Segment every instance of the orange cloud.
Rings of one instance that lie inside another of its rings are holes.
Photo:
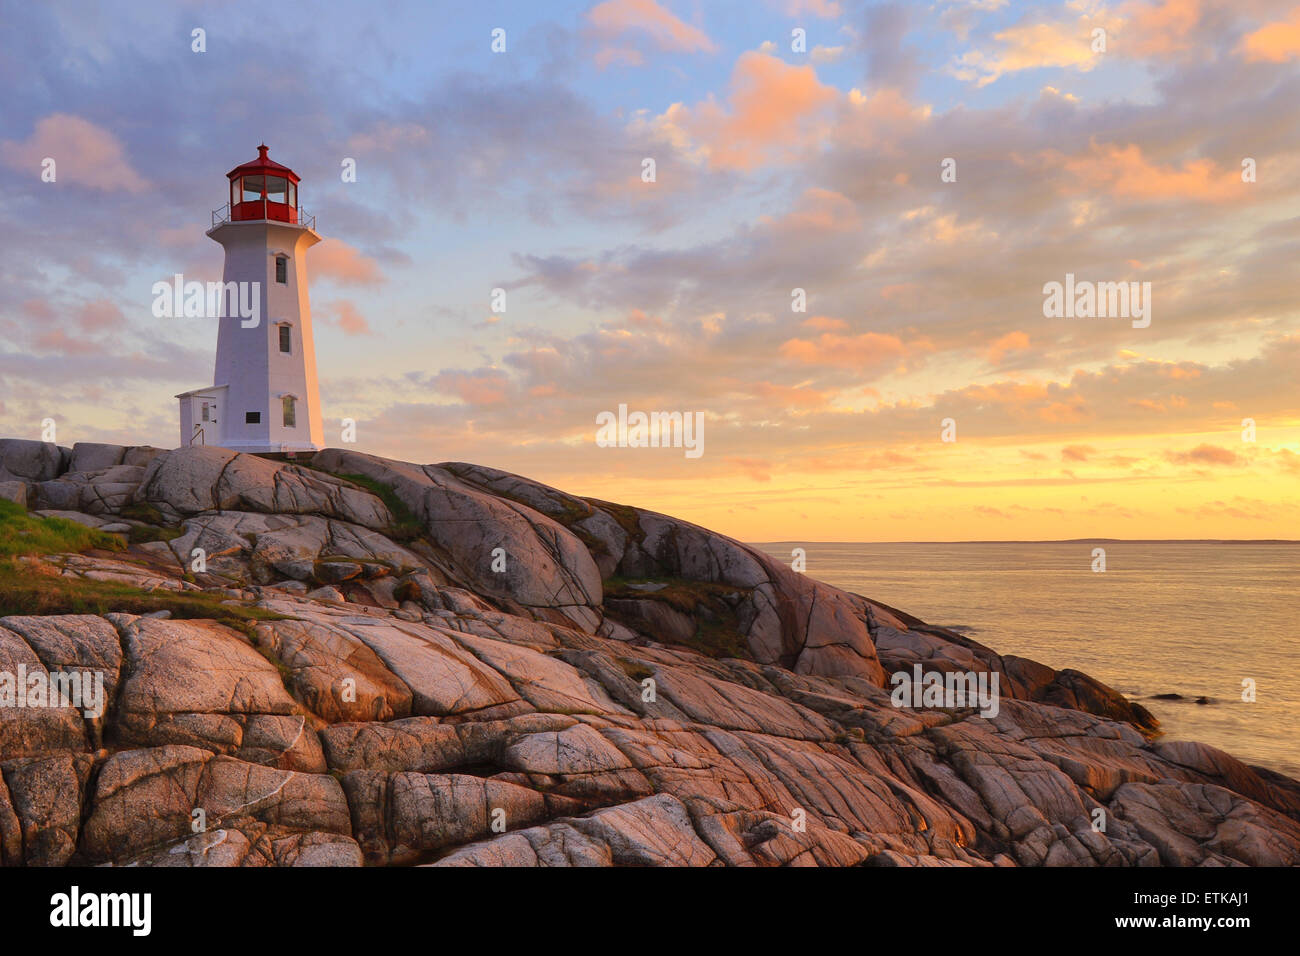
[[[1199,464],[1230,465],[1239,463],[1242,457],[1228,449],[1208,444],[1202,444],[1186,452],[1167,452],[1166,457],[1169,461],[1182,464]]]
[[[783,343],[779,350],[782,355],[802,363],[840,367],[858,367],[876,365],[903,358],[908,354],[908,349],[899,337],[891,334],[882,334],[869,332],[854,336],[849,336],[828,332],[818,336],[815,340],[792,338]]]
[[[499,405],[507,401],[508,379],[503,373],[488,368],[474,372],[453,371],[440,373],[435,380],[435,384],[440,390],[456,396],[465,404],[482,406]]]
[[[1092,413],[1081,399],[1072,403],[1054,402],[1039,410],[1039,417],[1043,420],[1048,422],[1062,424],[1083,422],[1092,418]]]
[[[1062,460],[1069,461],[1087,461],[1091,455],[1095,454],[1096,450],[1093,446],[1085,445],[1069,445],[1061,448],[1061,454]]]
[[[1213,203],[1241,198],[1240,177],[1237,170],[1221,170],[1209,159],[1188,160],[1181,167],[1156,165],[1145,158],[1140,147],[1134,143],[1123,147],[1113,144],[1098,145],[1094,141],[1090,155],[1075,157],[1052,156],[1063,160],[1062,168],[1087,190],[1107,189],[1117,197],[1140,199],[1196,199]]]
[[[608,40],[634,31],[648,35],[660,50],[675,52],[712,52],[716,45],[703,31],[685,22],[653,0],[607,0],[594,6],[586,15],[594,33]],[[597,55],[597,64],[603,66],[620,58],[637,66],[641,61],[639,53],[625,48],[603,48]]]
[[[1201,0],[1164,0],[1158,3],[1129,3],[1122,11],[1130,16],[1124,31],[1125,49],[1139,55],[1163,55],[1187,49],[1190,45],[1189,34],[1199,24],[1201,17]]]
[[[315,276],[331,278],[342,283],[353,284],[372,284],[382,280],[376,261],[361,254],[351,246],[337,239],[327,238],[312,248],[310,262],[312,272]]]
[[[1246,60],[1254,62],[1260,61],[1278,63],[1300,55],[1300,6],[1293,10],[1289,20],[1283,20],[1268,24],[1243,38],[1241,48]]]
[[[1022,351],[1029,347],[1030,341],[1027,335],[1023,332],[1015,331],[1003,336],[998,339],[989,347],[988,354],[989,360],[995,364],[1000,362],[1008,353]]]
[[[759,382],[753,386],[752,391],[756,396],[785,408],[816,408],[825,406],[827,402],[826,394],[809,387],[785,386],[767,382]]]
[[[766,482],[771,480],[770,470],[771,466],[769,462],[760,459],[748,458],[730,457],[725,459],[725,463],[732,464],[755,481]]]
[[[728,102],[724,107],[711,97],[692,108],[676,102],[657,121],[661,133],[675,143],[693,142],[713,168],[746,170],[794,153],[823,138],[829,126],[813,122],[818,114],[835,103],[840,96],[834,88],[821,84],[812,65],[791,65],[776,57],[750,50],[740,56],[733,71]]]
[[[38,120],[32,135],[25,141],[0,141],[0,161],[11,168],[38,178],[41,174],[43,161],[47,158],[55,160],[55,183],[73,183],[106,192],[121,190],[131,193],[145,192],[150,184],[132,168],[118,139],[111,133],[86,120],[66,114],[57,113]]]
[[[995,35],[996,48],[992,51],[972,50],[958,58],[949,71],[961,81],[975,81],[981,87],[991,84],[1007,73],[1046,67],[1073,67],[1083,71],[1091,70],[1103,56],[1093,52],[1091,32],[1097,26],[1112,31],[1121,21],[1111,18],[1081,16],[1069,21],[1027,23],[1015,25]]]

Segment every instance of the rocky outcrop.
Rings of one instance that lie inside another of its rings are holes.
[[[0,864],[132,864],[156,866],[995,865],[1295,865],[1300,863],[1300,784],[1200,744],[1159,739],[1151,714],[1086,675],[1007,655],[873,601],[806,578],[746,545],[663,515],[573,496],[515,476],[470,464],[412,465],[335,449],[292,464],[203,447],[166,452],[80,444],[70,452],[0,442],[0,456],[50,508],[120,538],[123,551],[29,557],[25,569],[73,588],[110,585],[132,596],[132,609],[0,616],[0,673],[101,678],[104,706],[19,706],[0,695]],[[1002,694],[996,715],[968,706],[895,707],[887,674],[916,667],[943,674],[998,675]]]

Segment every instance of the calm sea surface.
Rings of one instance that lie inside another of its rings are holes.
[[[997,651],[1028,657],[1057,668],[1074,667],[1139,701],[1158,717],[1168,738],[1204,741],[1244,760],[1300,778],[1300,544],[1113,542],[804,544],[808,575],[911,613],[929,623],[950,627]],[[789,562],[795,544],[777,543],[756,546]],[[1106,572],[1091,571],[1094,547],[1106,548]],[[1244,678],[1256,681],[1256,702],[1241,701]],[[1149,700],[1161,693],[1181,693],[1183,701]],[[1194,703],[1202,695],[1213,700],[1208,706]]]

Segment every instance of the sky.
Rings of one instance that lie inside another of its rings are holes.
[[[748,541],[861,541],[1077,538],[1300,538],[1300,4],[1278,0],[943,0],[894,4],[842,0],[633,0],[449,3],[0,3],[0,436],[35,438],[52,417],[60,445],[89,440],[173,447],[179,442],[176,392],[212,383],[216,320],[153,317],[155,281],[220,279],[223,250],[204,234],[226,197],[226,173],[266,145],[302,177],[300,197],[325,239],[307,255],[326,445],[340,445],[343,418],[356,421],[356,450],[417,462],[470,461],[519,473],[571,492],[660,510]],[[619,408],[703,416],[702,450],[599,446],[596,417]],[[1047,315],[1045,287],[1067,279],[1149,288],[1149,318]]]

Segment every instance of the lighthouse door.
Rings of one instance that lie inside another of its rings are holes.
[[[193,428],[188,442],[192,445],[221,445],[220,419],[222,414],[219,400],[213,396],[200,396],[192,397],[192,416]]]

